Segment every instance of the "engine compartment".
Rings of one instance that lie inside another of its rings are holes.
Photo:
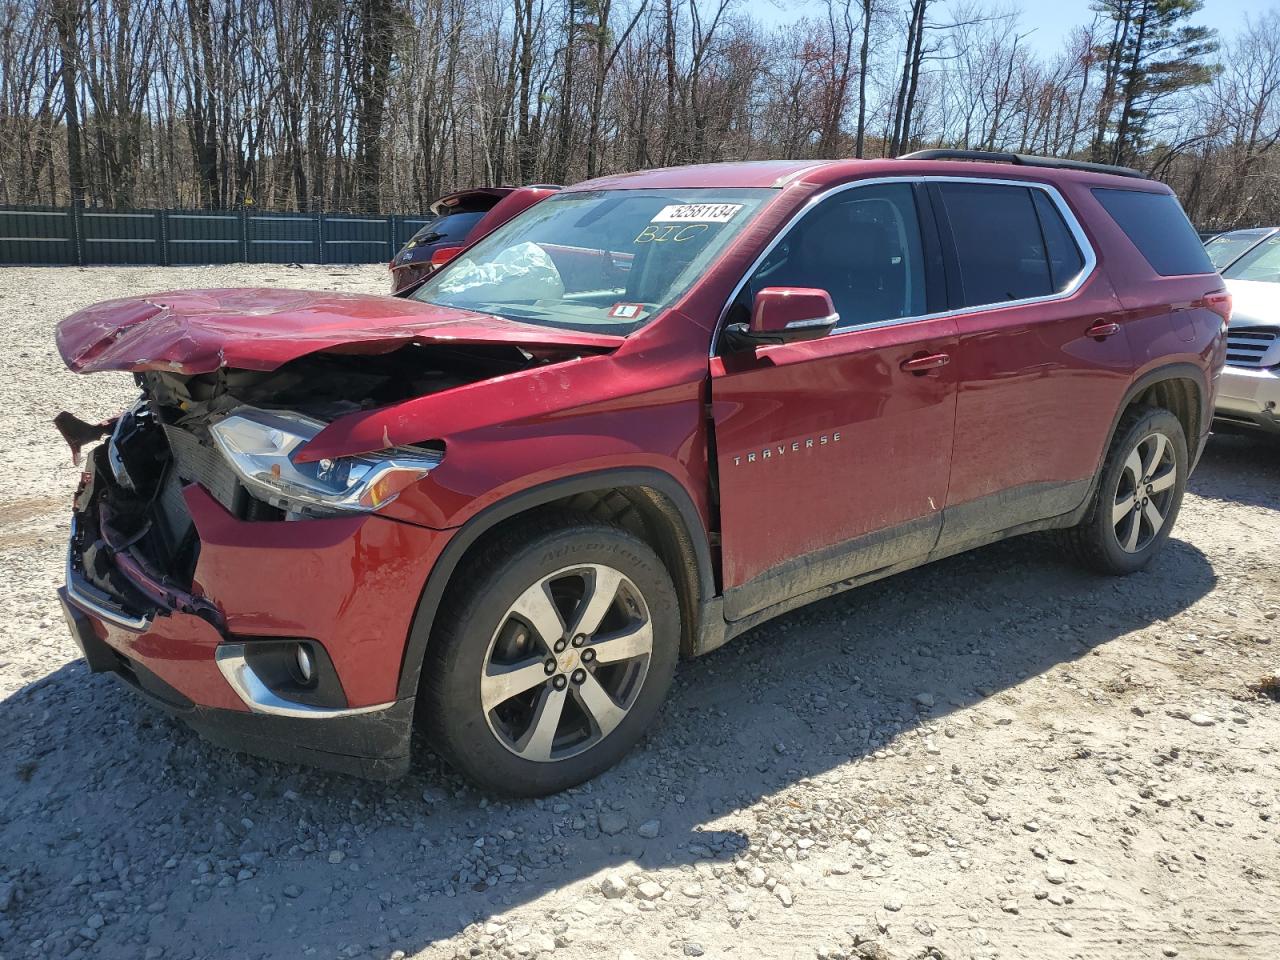
[[[202,434],[209,421],[242,405],[293,411],[324,421],[528,369],[533,366],[570,359],[580,351],[531,351],[508,345],[448,345],[412,342],[389,352],[331,351],[307,355],[267,372],[223,367],[212,373],[190,375],[151,370],[134,374],[140,388],[163,421]]]

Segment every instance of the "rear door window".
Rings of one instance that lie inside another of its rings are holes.
[[[955,254],[959,266],[961,291],[957,306],[968,307],[990,305],[1051,295],[1057,286],[1033,193],[1042,192],[1021,186],[964,182],[944,182],[937,185],[955,243]],[[1051,220],[1047,223],[1056,243],[1059,272],[1074,275],[1070,268],[1080,255],[1059,216],[1056,230]]]
[[[1171,194],[1107,188],[1095,188],[1093,194],[1134,244],[1154,270],[1162,276],[1190,275],[1212,273],[1215,269],[1200,240],[1175,197]]]

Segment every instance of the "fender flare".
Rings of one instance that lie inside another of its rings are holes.
[[[402,699],[416,695],[425,654],[440,603],[458,565],[468,550],[485,534],[502,522],[527,511],[575,495],[625,487],[646,487],[657,491],[673,504],[684,528],[683,533],[692,548],[696,565],[698,596],[693,599],[703,609],[713,598],[716,582],[707,532],[692,498],[684,486],[671,474],[652,468],[615,468],[566,477],[528,488],[484,508],[465,522],[450,539],[429,573],[415,612],[406,643],[399,674],[397,698]]]

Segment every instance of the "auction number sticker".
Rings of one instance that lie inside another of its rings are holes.
[[[665,206],[652,218],[651,223],[674,223],[689,222],[712,223],[727,223],[743,208],[743,204],[711,203],[677,204]]]

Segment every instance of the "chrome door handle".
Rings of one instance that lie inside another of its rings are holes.
[[[1101,340],[1105,339],[1119,332],[1120,328],[1119,324],[1115,322],[1111,322],[1099,319],[1086,331],[1086,336]]]
[[[943,353],[914,357],[904,361],[900,365],[901,370],[917,375],[924,375],[929,371],[947,365],[950,361],[950,355]]]

